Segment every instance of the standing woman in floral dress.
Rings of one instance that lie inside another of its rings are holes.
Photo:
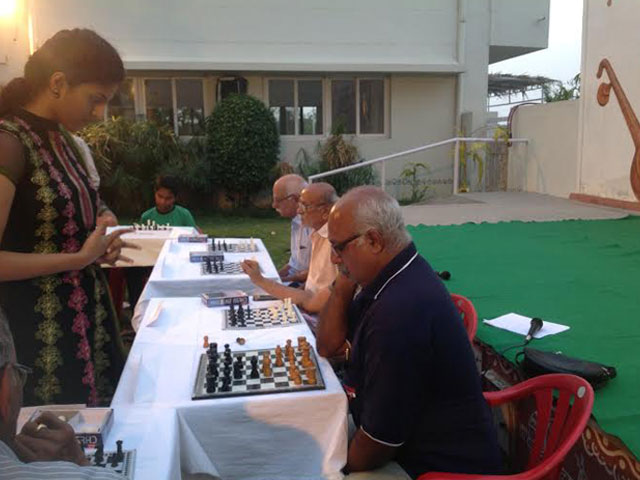
[[[74,403],[101,404],[111,396],[123,367],[124,355],[107,283],[98,265],[124,259],[120,251],[122,247],[133,247],[119,239],[123,231],[106,236],[104,226],[95,226],[101,203],[97,190],[92,186],[81,156],[70,134],[91,122],[102,119],[105,107],[124,78],[124,67],[118,53],[108,42],[91,30],[75,29],[60,31],[44,43],[26,62],[23,77],[15,78],[0,91],[0,306],[7,314],[14,337],[19,362],[32,367],[34,372],[27,382],[24,393],[25,405],[52,403]]]

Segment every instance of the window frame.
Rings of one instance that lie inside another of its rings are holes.
[[[326,107],[326,77],[310,76],[311,77],[289,76],[268,76],[264,78],[265,105],[270,109],[270,99],[269,84],[271,80],[288,80],[293,81],[294,91],[293,90],[294,106],[294,134],[280,134],[281,137],[285,139],[308,140],[318,140],[326,137],[327,120]],[[298,131],[300,130],[299,120],[297,116],[299,105],[298,90],[298,81],[321,81],[322,106],[323,116],[322,122],[323,134],[302,134]]]
[[[340,75],[328,77],[328,100],[329,133],[333,125],[332,124],[332,86],[331,82],[335,80],[355,80],[355,91],[356,129],[355,133],[349,133],[344,135],[366,138],[390,138],[390,77],[379,75],[366,75],[362,76],[354,75]],[[363,80],[383,80],[383,133],[360,133],[361,122],[360,113],[360,82]]]
[[[178,124],[177,96],[176,85],[176,80],[200,80],[202,89],[203,109],[203,114],[206,119],[206,93],[205,89],[206,77],[202,76],[187,76],[182,75],[178,76],[151,76],[129,77],[135,79],[139,79],[140,95],[141,100],[140,104],[142,108],[142,117],[147,121],[147,111],[146,80],[169,80],[171,85],[173,117],[172,127],[175,135],[180,138],[186,139],[190,139],[194,137],[201,137],[206,135],[206,132],[201,135],[196,136],[192,135],[179,135]],[[134,95],[138,91],[134,89]]]

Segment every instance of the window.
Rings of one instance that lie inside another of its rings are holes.
[[[278,79],[269,79],[268,84],[268,91],[269,107],[276,120],[281,135],[321,135],[323,131],[323,82],[319,79],[308,80]]]
[[[176,79],[175,84],[177,115],[177,121],[178,135],[183,136],[195,136],[204,134],[204,124],[205,118],[204,113],[203,82],[199,79]]]
[[[384,134],[384,81],[381,79],[363,79],[359,81],[359,89],[360,97],[359,101],[360,125],[360,134]]]
[[[298,129],[299,135],[321,135],[323,132],[323,92],[321,80],[298,80],[298,102],[297,109]]]
[[[294,112],[295,108],[294,101],[294,80],[269,80],[269,107],[276,120],[280,135],[295,135],[295,127]]]
[[[174,117],[172,87],[172,83],[170,79],[146,79],[145,84],[146,114],[147,120],[152,121],[160,125],[165,125],[173,128],[174,124]]]
[[[343,133],[352,134],[385,134],[385,88],[384,79],[337,79],[331,81],[332,128],[336,128],[338,124],[342,126]]]
[[[134,82],[132,78],[127,78],[120,86],[109,103],[107,109],[108,113],[108,117],[123,117],[130,120],[135,120],[135,107]]]

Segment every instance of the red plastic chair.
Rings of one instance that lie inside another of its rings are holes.
[[[561,464],[569,452],[582,434],[590,417],[594,399],[593,389],[587,381],[574,375],[558,374],[548,374],[530,379],[501,391],[484,393],[485,398],[491,406],[495,406],[533,396],[536,404],[537,418],[534,438],[525,472],[511,475],[474,475],[431,472],[420,476],[417,480],[469,480],[473,479],[492,480],[556,480],[559,476]],[[558,392],[554,411],[554,392]]]
[[[476,311],[471,301],[463,296],[455,294],[451,294],[451,297],[463,320],[470,341],[473,342],[476,334],[478,320]]]

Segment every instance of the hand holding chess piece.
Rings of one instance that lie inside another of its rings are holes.
[[[253,283],[258,282],[263,279],[263,275],[262,275],[259,263],[254,260],[246,259],[241,262],[241,267],[244,273],[248,275]]]
[[[27,422],[20,433],[16,435],[14,443],[16,453],[24,462],[47,461],[68,461],[81,466],[87,466],[88,462],[71,426],[58,418],[51,412],[45,412],[34,421]],[[39,426],[44,424],[44,428]]]

